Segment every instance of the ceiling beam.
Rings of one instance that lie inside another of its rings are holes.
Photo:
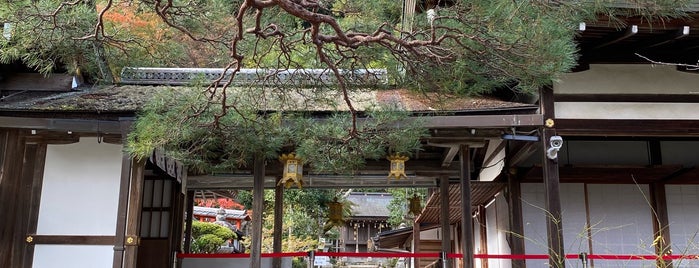
[[[690,26],[685,25],[676,31],[667,35],[658,38],[650,41],[641,47],[643,49],[647,49],[652,48],[670,43],[683,38],[689,36],[690,30]]]
[[[631,25],[631,27],[629,27],[622,33],[618,35],[613,36],[603,41],[599,44],[594,47],[594,49],[599,49],[616,43],[626,39],[638,33],[638,26],[636,25]]]

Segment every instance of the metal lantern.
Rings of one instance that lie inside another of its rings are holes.
[[[414,215],[418,215],[421,211],[422,210],[421,205],[421,198],[416,194],[414,194],[413,197],[409,198],[408,197],[409,203],[409,213],[413,214]]]
[[[329,213],[327,224],[329,224],[333,226],[343,226],[345,222],[344,218],[343,217],[343,204],[336,199],[338,198],[334,198],[333,201],[328,203]]]
[[[297,158],[293,152],[289,154],[282,154],[279,158],[282,163],[284,163],[284,169],[282,177],[279,183],[280,185],[284,185],[287,189],[288,188],[295,183],[300,190],[303,185],[302,177],[303,173],[303,164],[300,158]]]
[[[390,166],[390,172],[388,176],[388,178],[392,178],[392,177],[396,179],[407,178],[405,171],[405,163],[409,158],[406,156],[402,156],[398,154],[394,154],[386,158],[391,161]]]

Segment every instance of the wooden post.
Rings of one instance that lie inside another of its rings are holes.
[[[281,176],[277,181],[275,188],[274,213],[273,248],[273,253],[282,253],[282,243],[283,207],[283,202],[284,190],[283,185],[279,184]],[[273,268],[281,268],[282,259],[276,256],[273,260]]]
[[[560,192],[558,162],[558,157],[551,159],[547,156],[547,151],[551,146],[551,137],[556,135],[555,127],[554,94],[552,87],[543,87],[540,92],[540,102],[542,113],[545,119],[544,126],[540,128],[542,147],[542,156],[543,176],[545,191],[545,208],[547,212],[547,228],[549,259],[549,266],[558,268],[565,267],[565,260],[562,230],[562,216],[560,198]]]
[[[119,198],[117,210],[116,235],[114,239],[114,257],[112,261],[112,267],[124,267],[124,253],[125,249],[124,244],[126,240],[126,222],[128,214],[129,202],[129,191],[131,187],[131,158],[128,153],[124,152],[121,157],[121,181],[119,184]],[[131,130],[132,120],[123,120],[118,123],[121,130],[121,139],[123,144],[126,144],[126,137]]]
[[[460,170],[462,215],[461,219],[462,239],[463,267],[474,267],[474,246],[473,223],[471,215],[471,186],[470,182],[471,178],[470,173],[470,162],[469,145],[460,145],[460,157],[461,161],[460,166]]]
[[[184,253],[190,253],[191,251],[192,228],[193,220],[193,214],[194,200],[195,190],[187,190],[186,201],[186,212],[185,225],[186,223],[184,238]]]
[[[29,192],[28,213],[27,234],[35,234],[37,230],[39,211],[43,182],[43,178],[46,156],[47,146],[44,142],[40,144],[36,144],[34,159],[31,171],[31,184]],[[24,258],[23,262],[25,267],[29,268],[33,266],[34,244],[25,244]]]
[[[651,205],[653,210],[653,220],[654,238],[661,237],[660,241],[655,246],[655,252],[658,256],[662,256],[666,254],[671,254],[672,252],[669,228],[669,218],[667,208],[667,203],[665,187],[665,183],[652,183],[650,186]],[[658,259],[658,267],[663,267],[672,268],[673,264],[672,260],[664,260]]]
[[[126,229],[124,261],[124,268],[135,268],[137,265],[137,253],[139,243],[140,245],[139,229],[141,216],[142,196],[144,180],[145,159],[142,160],[132,159],[131,177],[130,188]]]
[[[121,179],[120,184],[117,214],[113,262],[113,267],[118,268],[123,266],[124,262],[125,242],[129,194],[131,179],[130,175],[131,173],[132,163],[131,159],[127,153],[123,153],[122,158]]]
[[[552,129],[544,128],[542,131],[542,138],[543,142],[542,151],[543,172],[545,192],[545,206],[547,218],[547,229],[549,257],[550,267],[565,267],[565,259],[563,242],[562,223],[562,212],[560,200],[560,190],[558,164],[557,158],[553,159],[549,159],[546,152],[550,146],[550,139],[556,132]]]
[[[412,253],[416,253],[420,252],[420,225],[417,221],[417,216],[416,214],[415,219],[415,220],[413,224],[413,242]],[[415,257],[413,260],[413,266],[411,267],[419,267],[419,258]]]
[[[523,223],[521,193],[521,186],[516,176],[516,169],[513,168],[512,170],[508,170],[507,173],[508,183],[506,196],[508,204],[510,227],[509,241],[511,248],[512,254],[525,254],[523,234],[524,230]],[[517,259],[519,260],[512,260],[512,268],[525,268],[525,260]],[[510,165],[506,165],[507,168]]]
[[[0,267],[22,267],[21,260],[22,249],[24,242],[24,234],[17,223],[20,213],[20,208],[22,200],[21,194],[21,178],[22,166],[24,158],[24,142],[21,136],[21,131],[17,130],[9,130],[3,133],[1,142],[5,149],[0,156],[0,214],[3,218],[3,224],[0,224]]]
[[[450,253],[451,251],[450,219],[450,215],[449,210],[450,210],[449,199],[449,177],[441,177],[440,180],[440,194],[441,206],[440,204],[441,213],[440,217],[442,234],[442,252]],[[449,267],[450,262],[448,258],[442,258],[443,263],[442,267]]]
[[[253,188],[253,201],[252,234],[250,262],[252,268],[261,268],[262,229],[262,216],[264,208],[264,176],[265,171],[263,155],[258,153],[254,155]]]

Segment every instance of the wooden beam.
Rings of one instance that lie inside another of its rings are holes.
[[[458,128],[471,127],[475,128],[496,127],[529,126],[540,126],[543,122],[541,114],[521,114],[517,115],[474,115],[468,116],[464,115],[460,116],[431,116],[421,117],[425,122],[424,127],[431,128]]]
[[[638,120],[624,119],[620,120],[608,119],[556,119],[556,130],[560,135],[581,136],[622,136],[645,137],[696,137],[699,133],[699,125],[697,120]]]
[[[421,251],[420,248],[421,232],[420,223],[417,221],[418,217],[416,216],[413,220],[413,232],[412,236],[413,238],[412,253],[417,253]],[[419,259],[420,258],[416,257],[412,259],[413,265],[410,267],[419,267]]]
[[[452,146],[447,149],[447,152],[442,162],[442,167],[449,167],[453,161],[455,157],[459,152],[459,147],[457,146]]]
[[[462,145],[459,150],[460,160],[460,169],[461,177],[460,175],[461,187],[461,231],[462,235],[461,239],[462,241],[463,267],[474,267],[474,244],[473,223],[471,215],[471,206],[472,202],[471,193],[470,157],[469,145]]]
[[[627,102],[650,103],[699,103],[699,94],[555,94],[554,98],[556,102]]]
[[[96,133],[99,131],[106,134],[113,133],[120,133],[121,130],[120,121],[100,120],[74,119],[35,118],[29,117],[16,117],[0,116],[0,126],[7,128],[37,129],[58,130],[77,132],[89,132]]]
[[[263,218],[262,216],[264,208],[264,180],[265,166],[263,156],[260,154],[255,154],[254,159],[254,167],[253,200],[253,208],[252,231],[250,263],[250,268],[261,268],[262,233],[262,222]]]
[[[679,165],[643,166],[595,166],[573,165],[559,167],[559,181],[567,183],[584,183],[607,184],[632,184],[636,183],[645,184],[668,180],[674,182],[688,170]],[[541,182],[543,179],[543,167],[533,167],[522,174],[522,180],[529,182]]]
[[[5,75],[3,80],[0,80],[0,90],[27,91],[70,91],[72,87],[72,76],[66,74],[54,73],[48,76],[38,73],[10,73]]]
[[[114,245],[116,238],[115,236],[104,236],[74,235],[42,235],[30,234],[27,238],[31,237],[31,244],[59,245]]]
[[[594,49],[599,49],[616,43],[626,39],[638,33],[638,26],[636,25],[631,25],[631,26],[627,28],[624,32],[615,36],[613,36],[603,41],[599,44],[594,47]]]
[[[690,26],[684,25],[674,32],[663,36],[642,45],[642,49],[647,49],[656,47],[671,43],[675,41],[683,38],[689,36],[690,32]]]

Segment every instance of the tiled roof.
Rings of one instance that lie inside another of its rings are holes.
[[[220,208],[212,208],[206,207],[194,206],[193,211],[193,215],[198,216],[208,217],[215,218],[217,213]],[[250,220],[249,216],[246,210],[238,210],[226,209],[226,219]]]

